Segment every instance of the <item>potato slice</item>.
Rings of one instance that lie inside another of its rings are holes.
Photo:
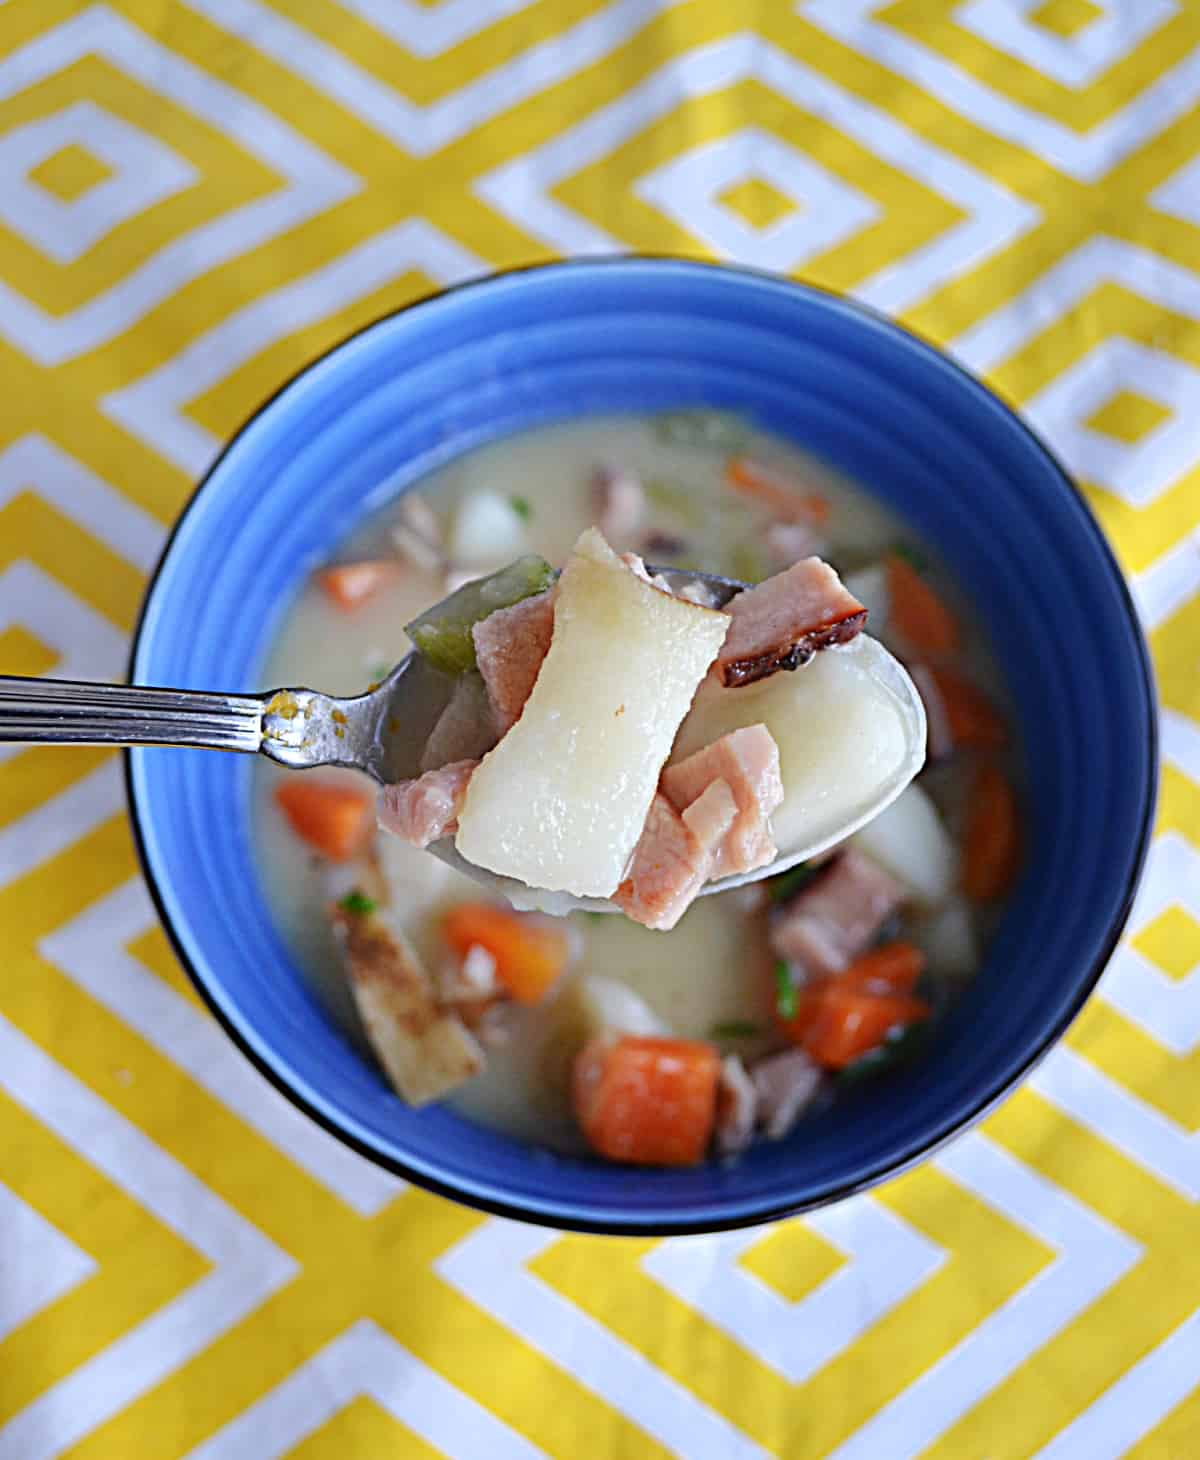
[[[397,928],[373,913],[352,913],[339,906],[333,910],[333,929],[342,952],[354,999],[371,1045],[395,1090],[411,1105],[420,1106],[438,1099],[481,1072],[485,1064],[484,1052],[456,1014],[441,1012],[435,1001],[431,982],[413,949]]]
[[[551,646],[520,719],[474,772],[459,820],[456,848],[467,861],[535,887],[580,896],[608,897],[616,890],[642,829],[662,765],[699,684],[725,638],[729,616],[670,596],[641,579],[616,555],[596,529],[581,535],[560,579]]]
[[[934,803],[922,787],[914,783],[908,786],[890,806],[856,833],[852,841],[908,888],[921,905],[932,907],[944,902],[955,890],[959,879],[959,860],[956,846],[945,827]]]
[[[837,842],[895,799],[920,768],[924,754],[925,726],[919,698],[903,668],[875,641],[863,633],[851,643],[822,651],[805,667],[730,690],[706,680],[682,726],[671,756],[676,762],[736,728],[763,722],[779,747],[784,799],[771,816],[772,832],[782,859],[802,849],[809,857]]]

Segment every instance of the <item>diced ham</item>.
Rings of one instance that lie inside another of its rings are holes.
[[[423,772],[438,769],[454,762],[479,759],[495,746],[499,738],[490,697],[480,674],[465,673],[459,677],[449,700],[430,734],[421,758],[420,768]]]
[[[734,799],[738,812],[715,858],[711,876],[718,877],[753,870],[770,862],[777,853],[770,831],[769,816],[784,798],[778,748],[766,725],[758,724],[737,729],[675,764],[665,767],[661,780],[662,791],[677,809],[688,810],[715,781],[725,781]]]
[[[437,1099],[479,1072],[486,1061],[482,1049],[460,1019],[437,1008],[430,980],[411,947],[398,932],[374,914],[362,915],[335,908],[332,915],[333,929],[342,949],[351,989],[369,1041],[397,1092],[411,1105],[421,1105]]]
[[[591,501],[593,521],[608,542],[627,540],[637,532],[645,512],[645,493],[641,483],[632,472],[601,466],[594,475],[591,486]]]
[[[516,723],[533,688],[553,635],[554,619],[553,588],[494,612],[473,626],[472,633],[478,666],[486,685],[498,734],[502,736]]]
[[[781,958],[803,964],[812,974],[825,975],[839,973],[864,951],[907,896],[904,888],[877,864],[853,848],[842,853],[788,901],[772,923],[770,934],[772,950]]]
[[[788,1134],[799,1117],[812,1101],[821,1086],[822,1072],[803,1051],[795,1049],[768,1056],[755,1064],[750,1073],[757,1100],[757,1117],[768,1139],[777,1140]]]
[[[457,819],[463,803],[470,778],[479,762],[475,760],[462,760],[425,773],[417,778],[386,786],[380,791],[377,804],[377,815],[380,827],[414,846],[423,848],[457,830]]]
[[[613,901],[634,921],[658,930],[668,930],[674,926],[694,899],[710,871],[713,857],[688,827],[680,814],[661,792],[656,792],[625,878],[613,895]]]
[[[734,597],[727,607],[733,622],[715,661],[724,686],[739,687],[783,670],[793,670],[805,664],[820,649],[851,640],[861,631],[867,616],[865,607],[845,589],[836,573],[819,558],[810,557]]]
[[[715,1140],[718,1151],[724,1155],[733,1155],[745,1149],[753,1138],[757,1118],[758,1098],[755,1086],[739,1056],[729,1055],[723,1059],[718,1083]]]
[[[715,857],[718,853],[739,814],[737,802],[728,782],[721,778],[711,782],[700,795],[681,812],[683,822],[701,845]]]

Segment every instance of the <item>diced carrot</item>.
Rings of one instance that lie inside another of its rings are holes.
[[[925,666],[942,702],[950,735],[956,746],[985,749],[998,749],[1007,743],[1007,730],[999,713],[984,693],[955,671],[943,667]]]
[[[1007,890],[1016,873],[1019,857],[1019,817],[1015,793],[1006,776],[994,765],[986,764],[979,767],[972,789],[967,814],[964,854],[963,887],[970,898],[982,901],[996,900]]]
[[[892,1029],[919,1022],[927,1018],[931,1010],[925,1002],[910,995],[866,992],[847,983],[843,975],[825,981],[805,993],[796,1017],[785,1026],[785,1034],[803,1048],[815,1062],[828,1069],[840,1069],[881,1044]]]
[[[373,804],[370,795],[346,783],[290,777],[276,789],[275,798],[296,834],[315,849],[333,861],[347,861],[363,848],[370,836],[374,825]]]
[[[838,976],[840,983],[859,992],[892,995],[907,995],[912,993],[927,961],[924,953],[913,944],[903,941],[895,941],[877,948],[858,958]]]
[[[898,554],[890,553],[884,559],[887,574],[891,621],[912,649],[925,653],[942,654],[953,652],[959,645],[958,625],[944,602],[909,562]]]
[[[573,1100],[576,1117],[591,1149],[610,1160],[645,1165],[693,1165],[703,1159],[714,1129],[720,1058],[714,1045],[697,1041],[629,1036],[613,1041],[604,1035],[586,1044],[576,1058],[573,1074]]]
[[[568,939],[564,931],[497,905],[467,901],[450,908],[443,918],[442,931],[447,941],[460,956],[465,956],[474,944],[485,948],[496,961],[496,974],[512,997],[520,1003],[533,1004],[541,1000],[566,967],[569,953]]]
[[[353,611],[386,585],[396,580],[401,570],[399,564],[385,560],[365,560],[324,569],[316,574],[316,581],[339,609],[345,611]]]
[[[726,466],[726,481],[731,488],[743,495],[757,499],[784,520],[809,522],[821,525],[827,522],[830,511],[829,499],[819,493],[803,491],[799,483],[775,469],[749,457],[737,455],[729,459]]]

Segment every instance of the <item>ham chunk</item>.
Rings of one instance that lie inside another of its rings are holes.
[[[780,670],[793,670],[805,664],[820,649],[852,640],[861,630],[868,614],[863,604],[845,589],[836,573],[819,558],[810,557],[734,597],[727,607],[733,622],[717,657],[717,670],[725,687],[738,687],[766,677]]]
[[[498,737],[489,695],[480,674],[467,672],[458,678],[450,698],[431,732],[421,757],[420,768],[423,772],[441,768],[454,762],[479,759],[497,744]]]
[[[479,762],[475,760],[463,760],[426,772],[417,779],[399,782],[381,789],[377,805],[377,814],[380,827],[412,845],[422,848],[456,831],[460,812],[470,778]]]
[[[501,737],[516,723],[532,690],[551,642],[554,624],[553,588],[494,612],[474,625],[472,631],[478,667],[486,685],[497,732]]]
[[[905,889],[876,863],[853,849],[841,854],[785,905],[772,924],[770,935],[772,950],[781,958],[803,964],[812,973],[824,976],[839,973],[870,945],[880,929],[906,898]]]
[[[822,1078],[821,1071],[802,1050],[784,1051],[767,1057],[754,1065],[750,1075],[757,1100],[757,1118],[769,1140],[777,1140],[788,1134],[799,1117],[818,1093]]]
[[[630,539],[638,530],[645,512],[645,493],[641,483],[632,472],[602,466],[594,474],[591,485],[591,502],[593,521],[607,540],[611,542]]]
[[[662,790],[675,808],[686,812],[716,780],[726,782],[738,811],[716,855],[711,875],[717,877],[753,870],[769,863],[777,855],[768,818],[784,797],[777,744],[765,726],[757,724],[731,732],[675,764],[666,766],[661,779]]]
[[[666,797],[659,792],[654,797],[626,876],[613,895],[613,900],[630,919],[651,928],[664,931],[674,927],[695,897],[709,873],[712,863],[712,851],[704,847]]]
[[[718,1152],[723,1155],[734,1155],[748,1147],[753,1138],[758,1112],[758,1096],[755,1086],[738,1055],[728,1055],[723,1059],[718,1084],[715,1141]]]

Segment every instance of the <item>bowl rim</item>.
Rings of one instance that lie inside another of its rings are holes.
[[[1039,1038],[1017,1070],[987,1086],[970,1108],[902,1160],[882,1161],[867,1174],[812,1197],[766,1204],[752,1211],[715,1220],[668,1216],[652,1221],[565,1215],[519,1200],[504,1200],[462,1190],[454,1183],[415,1169],[361,1140],[312,1103],[249,1045],[218,1004],[175,929],[149,856],[131,749],[121,752],[131,828],[139,866],[164,932],[189,981],[236,1048],[289,1102],[345,1146],[394,1175],[459,1204],[493,1215],[558,1230],[605,1236],[660,1237],[726,1232],[772,1223],[845,1200],[916,1168],[984,1119],[1016,1091],[1059,1042],[1094,991],[1115,950],[1129,918],[1151,844],[1158,797],[1160,756],[1156,685],[1148,645],[1129,586],[1109,542],[1080,487],[1051,448],[1004,397],[923,333],[848,295],[816,283],[749,266],[665,253],[637,252],[542,261],[496,269],[432,291],[371,319],[305,362],[254,408],[220,449],[191,492],[167,534],[144,591],[130,642],[127,675],[132,684],[150,604],[177,537],[211,480],[243,435],[302,377],[361,336],[401,316],[436,305],[447,296],[489,287],[501,281],[530,274],[581,273],[650,265],[709,272],[823,297],[952,368],[964,387],[994,403],[1021,432],[1080,507],[1081,528],[1090,534],[1114,580],[1137,647],[1140,685],[1150,731],[1145,749],[1148,788],[1127,883],[1096,957],[1080,981],[1068,1007]]]

